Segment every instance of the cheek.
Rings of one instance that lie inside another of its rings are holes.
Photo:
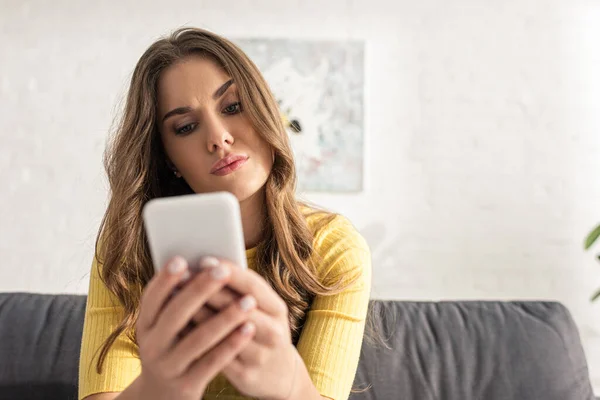
[[[183,170],[194,170],[201,166],[207,164],[209,160],[202,153],[200,145],[194,136],[189,136],[191,137],[177,138],[164,146],[169,157],[177,166]]]
[[[164,135],[164,133],[161,137],[164,151],[167,157],[173,162],[177,162],[180,154],[180,150],[178,148],[178,142],[175,138],[170,135]]]
[[[261,146],[260,153],[260,164],[262,168],[263,168],[267,175],[271,172],[273,165],[274,155],[273,151],[269,145],[265,143]]]
[[[267,141],[260,136],[257,132],[252,129],[250,129],[249,135],[246,136],[246,145],[254,154],[256,161],[256,165],[260,170],[265,172],[267,175],[270,174],[273,164],[274,153],[271,147]]]

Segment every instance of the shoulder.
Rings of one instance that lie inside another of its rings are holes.
[[[313,259],[318,275],[327,280],[335,280],[344,275],[352,275],[359,274],[370,279],[371,271],[371,254],[367,242],[350,220],[343,215],[331,213],[304,206],[303,211],[310,229],[313,233]]]
[[[338,214],[334,214],[324,211],[312,209],[310,213],[306,215],[308,225],[313,234],[313,245],[316,251],[320,251],[334,247],[350,247],[354,249],[369,252],[369,246],[364,238],[350,220],[345,216]]]

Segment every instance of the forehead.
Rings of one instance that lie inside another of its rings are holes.
[[[191,56],[170,66],[161,72],[157,85],[158,108],[162,112],[166,112],[173,108],[194,104],[205,104],[213,101],[212,96],[217,89],[230,78],[229,76],[216,62],[209,58],[198,56]]]

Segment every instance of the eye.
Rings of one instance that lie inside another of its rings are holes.
[[[188,124],[174,130],[177,135],[184,135],[194,130],[196,126],[196,124]]]
[[[241,110],[241,104],[240,102],[236,102],[229,105],[225,108],[223,109],[223,113],[230,115],[236,114],[240,112]]]

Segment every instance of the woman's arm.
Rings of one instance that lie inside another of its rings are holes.
[[[298,359],[296,360],[297,364],[296,375],[290,396],[285,400],[319,400],[323,399],[332,400],[332,398],[321,396],[314,384],[309,374],[303,361],[299,355],[297,355]]]
[[[243,393],[266,400],[277,399],[319,399],[342,400],[348,398],[357,368],[363,336],[370,294],[371,278],[371,266],[370,253],[365,241],[346,219],[339,217],[316,240],[320,258],[319,277],[326,284],[341,283],[344,289],[333,295],[317,296],[311,305],[297,348],[291,344],[287,308],[283,301],[256,272],[231,266],[232,274],[227,290],[211,297],[209,303],[218,311],[237,299],[233,293],[253,295],[258,302],[258,307],[250,317],[257,327],[256,337],[223,372],[230,383]],[[212,311],[198,313],[194,319],[198,324],[216,314]],[[226,260],[219,260],[224,264],[231,264]]]
[[[109,393],[104,393],[94,394],[86,397],[82,400],[113,400],[118,398],[120,399],[124,399],[121,397],[119,397],[122,392],[121,393],[117,392],[107,392]]]
[[[79,400],[94,395],[117,395],[124,390],[134,381],[141,371],[141,363],[139,359],[137,346],[124,334],[120,335],[108,352],[104,361],[102,373],[97,373],[96,364],[102,343],[118,325],[123,313],[123,309],[120,305],[117,298],[113,296],[100,279],[99,270],[101,264],[94,258],[90,274],[90,280],[84,321],[79,366]]]
[[[88,396],[82,400],[139,400],[143,398],[140,395],[140,389],[139,376],[122,392],[111,392],[99,393]]]
[[[304,324],[297,348],[304,361],[307,370],[314,385],[322,397],[337,400],[346,400],[350,393],[358,365],[365,327],[371,288],[371,259],[370,252],[365,240],[345,218],[339,216],[326,227],[318,239],[321,262],[322,280],[328,284],[340,281],[344,284],[351,282],[341,293],[328,296],[318,296],[314,299]]]
[[[101,327],[84,323],[84,338],[90,339],[89,343],[82,344],[82,353],[80,369],[80,399],[93,394],[123,391],[117,398],[122,399],[143,399],[164,398],[186,400],[195,400],[202,397],[208,384],[223,368],[234,360],[241,350],[252,340],[255,330],[253,324],[248,322],[248,318],[256,303],[246,296],[243,301],[232,304],[215,317],[198,326],[182,339],[177,334],[186,327],[196,310],[204,306],[207,299],[222,289],[226,285],[230,275],[229,269],[224,266],[206,269],[192,279],[170,300],[170,295],[178,284],[185,280],[186,261],[180,257],[176,257],[155,275],[145,287],[135,328],[139,344],[139,357],[135,354],[112,354],[106,358],[108,364],[102,373],[97,373],[89,344],[102,341],[106,334],[96,335],[97,331],[103,332]],[[97,291],[95,287],[87,308],[92,310]],[[131,369],[128,361],[133,356],[136,361],[136,369]],[[118,372],[125,372],[125,380]],[[142,372],[141,363],[145,366]],[[128,339],[121,339],[127,343]]]

